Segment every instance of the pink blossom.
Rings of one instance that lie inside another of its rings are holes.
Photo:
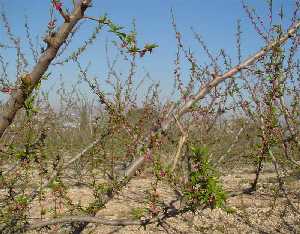
[[[163,177],[167,174],[162,170],[160,172],[160,176]]]
[[[6,93],[10,94],[15,90],[17,90],[15,88],[5,87],[1,89],[0,90],[0,91]]]
[[[147,151],[144,157],[146,161],[151,161],[152,159],[152,155],[151,150],[147,149]]]
[[[56,25],[56,20],[54,19],[55,20],[51,20],[48,24],[48,28],[50,29],[54,29]]]
[[[53,4],[56,10],[60,11],[62,7],[62,3],[58,0],[53,0]]]

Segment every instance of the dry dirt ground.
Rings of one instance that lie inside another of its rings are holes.
[[[221,177],[226,191],[232,195],[228,197],[227,204],[231,209],[229,213],[219,209],[208,209],[200,210],[195,213],[189,212],[168,219],[160,225],[154,224],[147,225],[145,229],[139,226],[116,227],[110,226],[90,224],[84,229],[83,234],[101,234],[127,234],[166,233],[300,233],[300,215],[291,211],[284,196],[276,195],[276,174],[271,170],[265,170],[260,179],[258,191],[253,194],[244,194],[240,192],[247,187],[254,177],[253,171],[242,169],[232,174]],[[142,175],[132,179],[128,185],[114,199],[107,203],[106,207],[98,212],[96,216],[114,219],[128,218],[133,217],[133,210],[139,207],[144,208],[148,206],[145,200],[148,191],[151,187],[152,179],[145,175]],[[294,207],[300,211],[300,182],[298,177],[287,180],[285,186],[289,187],[289,200],[293,202]],[[68,195],[75,201],[79,202],[84,206],[91,200],[92,196],[91,191],[83,187],[78,187],[69,190]],[[160,183],[158,191],[160,197],[166,204],[170,204],[172,201],[176,200],[176,196],[166,184]],[[47,233],[67,233],[58,226],[52,226],[51,231],[49,229]],[[53,201],[47,199],[42,206],[49,208],[54,205]],[[177,201],[172,205],[179,208],[181,202]],[[29,233],[45,233],[45,229],[40,231],[32,231]],[[31,214],[36,217],[39,211],[36,210]]]

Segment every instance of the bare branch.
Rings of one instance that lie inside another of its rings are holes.
[[[173,163],[172,170],[173,172],[176,168],[178,161],[180,157],[183,146],[188,136],[188,131],[185,131],[183,127],[182,126],[182,125],[175,115],[173,114],[174,119],[176,120],[177,126],[178,126],[180,130],[182,135],[181,134],[177,149],[175,157]]]
[[[297,31],[300,27],[300,20],[284,34],[279,40],[273,41],[253,55],[248,58],[225,73],[216,77],[206,85],[200,88],[200,89],[196,95],[190,95],[189,99],[177,112],[176,116],[178,119],[183,115],[188,112],[191,106],[192,106],[201,99],[205,97],[211,90],[219,85],[219,84],[227,79],[231,78],[237,73],[251,65],[264,56],[271,50],[275,47],[284,43],[290,38],[294,36]],[[135,173],[143,164],[145,160],[144,156],[140,156],[135,160],[133,162],[126,171],[125,175],[127,179],[130,179]],[[161,124],[161,128],[156,130],[158,132],[167,130],[172,122],[174,118],[169,116],[165,118],[165,119]],[[156,132],[151,133],[155,134]]]

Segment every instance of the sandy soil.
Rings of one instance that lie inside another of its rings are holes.
[[[200,210],[195,213],[189,212],[168,219],[160,225],[154,224],[147,225],[146,229],[139,226],[116,227],[101,225],[90,224],[84,229],[83,234],[101,234],[123,234],[170,233],[278,233],[300,233],[300,216],[291,210],[288,205],[284,196],[279,196],[275,194],[275,184],[269,183],[276,178],[276,174],[271,171],[267,171],[262,174],[258,187],[258,191],[253,194],[245,194],[241,193],[242,189],[249,187],[249,183],[253,180],[254,176],[251,170],[238,170],[233,174],[220,177],[224,183],[225,190],[234,195],[228,197],[227,204],[231,209],[230,214],[220,209],[210,209]],[[133,218],[133,210],[140,208],[147,208],[147,201],[146,203],[147,192],[151,187],[152,179],[145,175],[142,175],[132,179],[128,185],[114,199],[107,203],[105,208],[99,211],[96,216],[111,219]],[[90,190],[84,187],[77,187],[68,190],[68,195],[73,201],[79,202],[82,206],[86,206],[93,197]],[[159,183],[158,188],[158,194],[160,199],[166,204],[172,203],[176,208],[180,208],[180,201],[176,201],[176,196],[166,184]],[[289,187],[289,198],[293,203],[295,208],[300,210],[300,189],[300,181],[296,179],[288,181],[285,186]],[[61,229],[57,226],[51,229],[48,233],[66,233],[66,229]],[[49,210],[54,203],[49,197],[42,205]],[[32,215],[36,218],[40,210],[36,208]],[[46,233],[45,229],[39,232],[35,231],[29,233]]]

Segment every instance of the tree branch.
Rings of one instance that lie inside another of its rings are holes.
[[[189,111],[191,106],[192,106],[197,102],[205,97],[211,90],[219,85],[219,84],[227,79],[231,78],[237,73],[251,65],[264,56],[271,50],[275,47],[279,45],[283,44],[290,38],[294,36],[297,31],[300,27],[300,21],[298,21],[279,39],[275,41],[271,41],[269,44],[259,51],[231,69],[222,75],[218,75],[206,85],[201,87],[199,91],[194,95],[190,95],[189,101],[188,101],[177,111],[176,118],[179,119],[183,115]],[[143,165],[145,160],[144,156],[140,156],[135,160],[132,163],[125,172],[125,176],[127,180],[134,176],[135,172]],[[162,132],[167,130],[169,126],[172,122],[174,118],[173,116],[167,116],[160,126],[162,127],[151,134],[155,134],[158,132]]]
[[[195,95],[190,95],[189,101],[188,101],[182,106],[178,105],[179,107],[175,116],[170,114],[177,111],[173,107],[172,111],[169,112],[161,123],[161,127],[151,131],[150,135],[154,135],[161,132],[165,132],[169,127],[172,122],[176,117],[178,119],[190,110],[190,107],[200,100],[204,98],[211,90],[227,79],[231,78],[237,73],[251,65],[264,56],[271,50],[275,47],[284,43],[295,34],[300,27],[300,20],[292,27],[278,40],[270,42],[269,44],[250,57],[226,72],[222,75],[216,75],[213,80],[204,86],[203,85]],[[144,155],[140,155],[142,156],[137,157],[125,171],[124,176],[121,180],[121,185],[126,185],[135,174],[143,165],[145,161]],[[113,196],[109,196],[104,200],[104,204],[113,198]],[[147,142],[143,142],[143,144],[147,144]]]
[[[69,15],[70,20],[64,23],[56,34],[51,36],[45,37],[48,44],[48,47],[39,59],[37,63],[33,69],[30,74],[24,74],[29,78],[30,84],[25,87],[23,83],[16,88],[9,99],[2,107],[0,113],[0,139],[4,132],[14,119],[17,111],[23,107],[25,101],[31,94],[34,89],[38,84],[41,80],[42,77],[47,70],[50,64],[56,56],[58,51],[61,46],[65,41],[72,30],[79,20],[83,18],[84,12],[90,4],[92,0],[81,0],[79,4],[75,8],[70,16]],[[19,76],[18,79],[22,79]]]

